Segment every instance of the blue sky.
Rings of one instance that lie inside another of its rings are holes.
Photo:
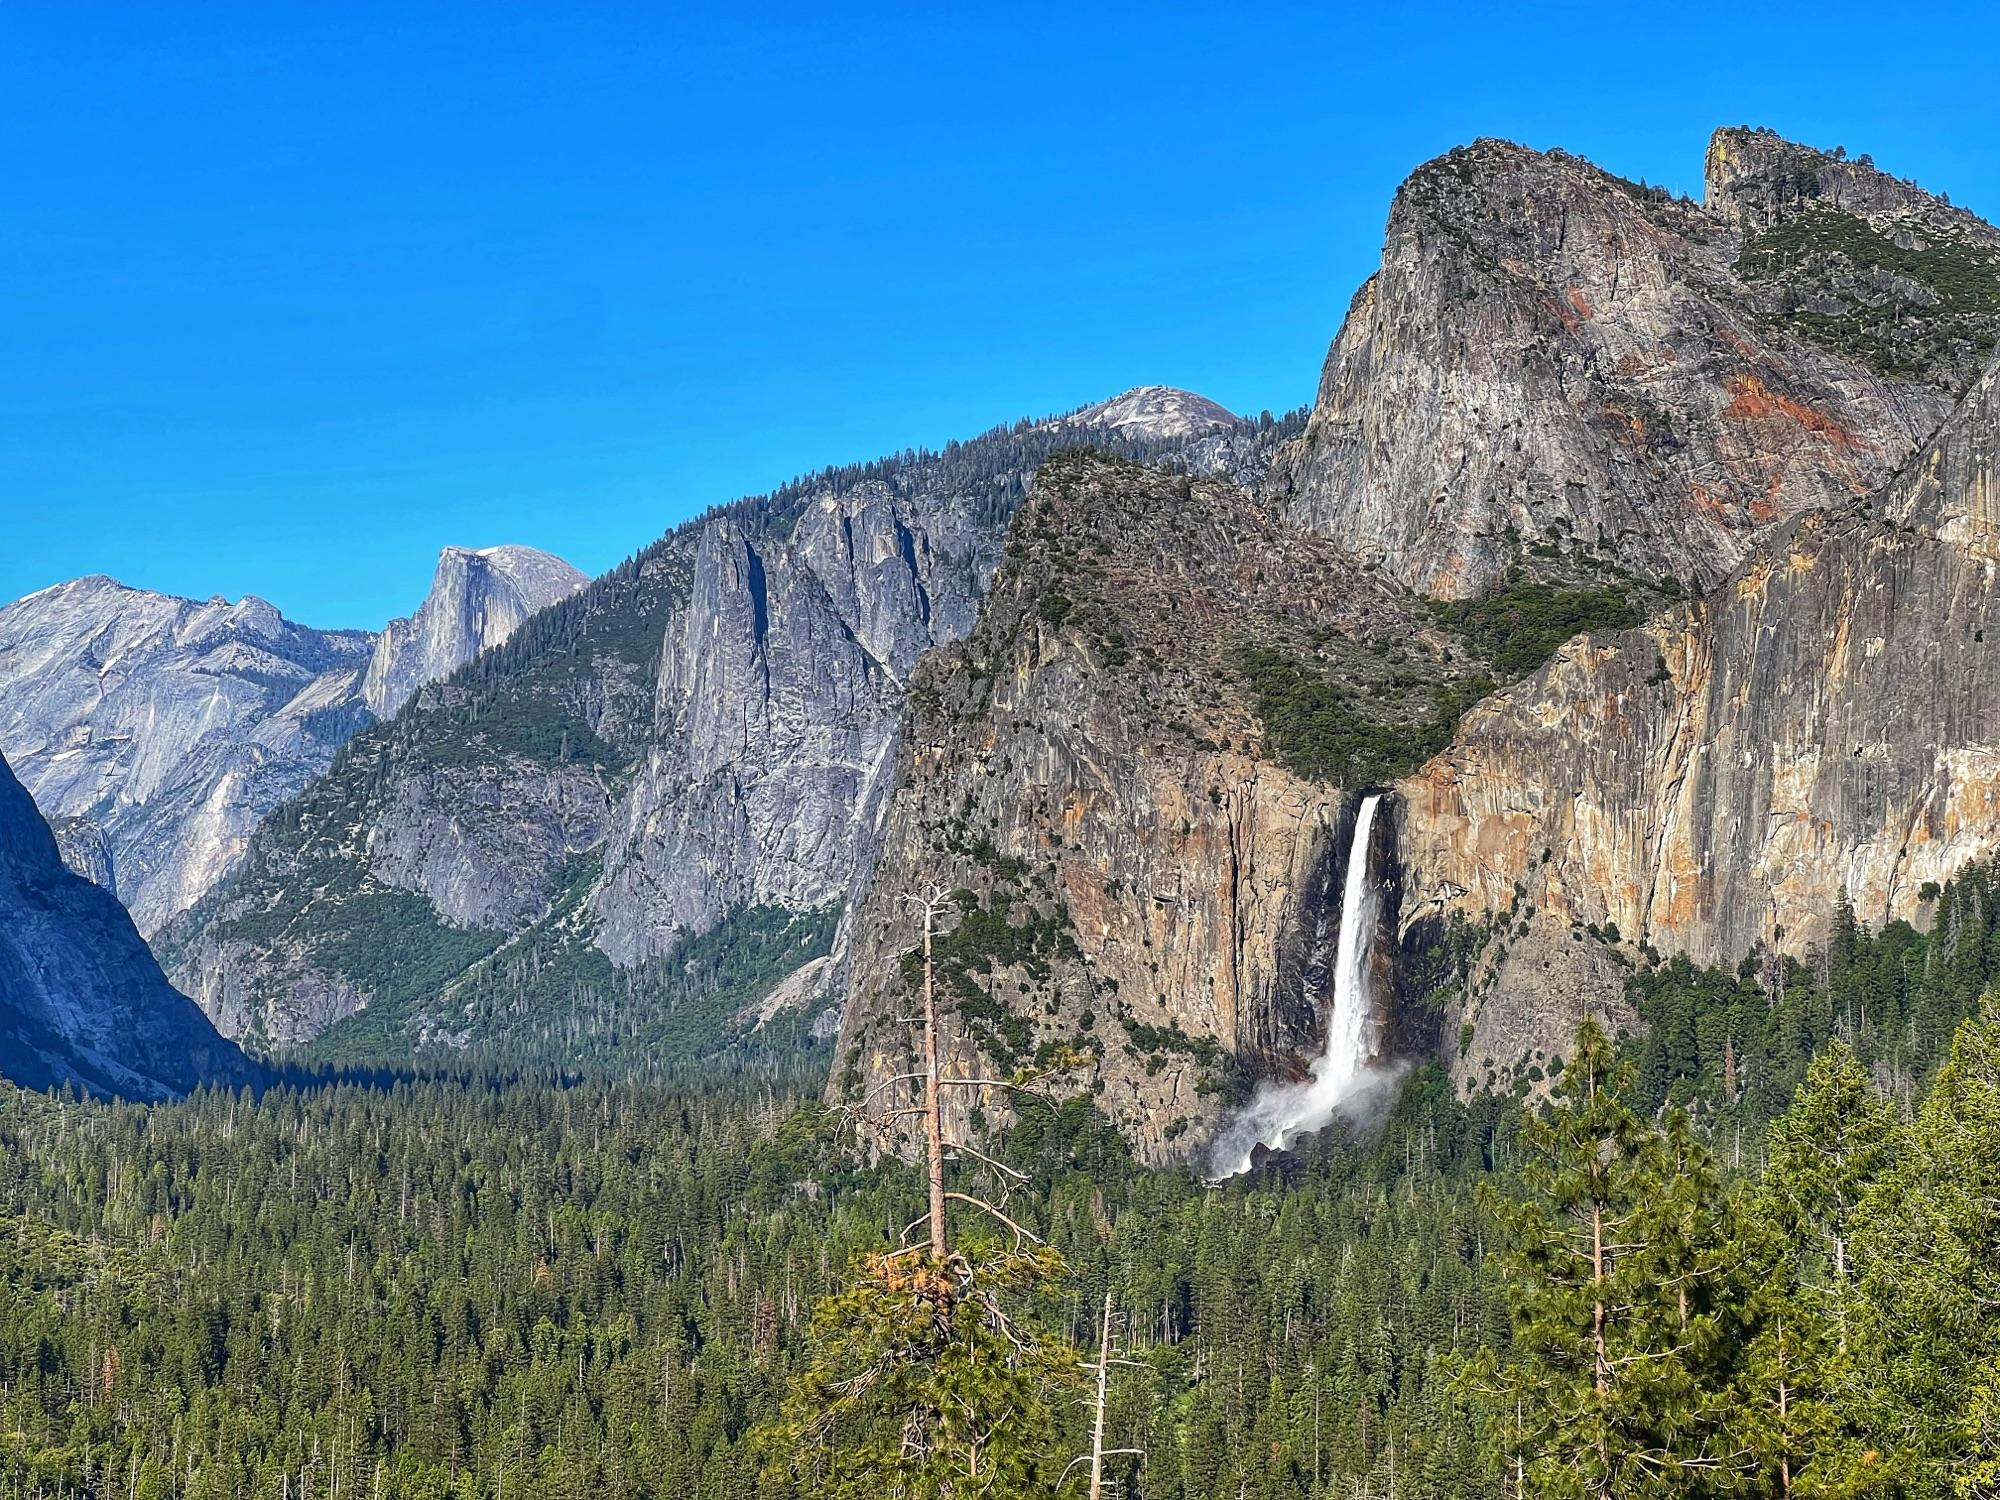
[[[1697,193],[1706,134],[1718,123],[1768,124],[1813,144],[1840,145],[2000,217],[2000,20],[1975,5],[1376,6],[814,6],[221,4],[6,0],[0,27],[0,600],[88,571],[194,596],[256,592],[312,624],[373,626],[416,603],[441,544],[535,543],[598,572],[693,511],[822,465],[946,439],[1155,381],[1188,386],[1249,413],[1304,403],[1352,291],[1374,266],[1390,194],[1415,163],[1479,134],[1570,148],[1616,171]]]

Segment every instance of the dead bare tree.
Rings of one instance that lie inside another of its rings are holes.
[[[1128,1448],[1105,1449],[1104,1442],[1110,1369],[1115,1365],[1134,1365],[1138,1363],[1115,1354],[1113,1336],[1114,1294],[1108,1289],[1104,1298],[1099,1347],[1094,1362],[1086,1362],[1085,1369],[1094,1379],[1091,1450],[1073,1459],[1058,1478],[1056,1489],[1060,1491],[1073,1471],[1087,1462],[1089,1479],[1088,1500],[1101,1500],[1104,1493],[1104,1459],[1113,1456],[1143,1456],[1144,1449]]]
[[[998,1091],[1049,1100],[1043,1082],[1072,1063],[1062,1058],[1054,1068],[1007,1077],[948,1076],[937,992],[934,948],[940,922],[956,905],[951,888],[938,884],[927,893],[906,897],[921,913],[921,1006],[919,1014],[898,1019],[919,1029],[917,1052],[921,1067],[882,1080],[864,1098],[842,1110],[859,1131],[874,1137],[887,1150],[900,1121],[921,1120],[928,1202],[925,1216],[905,1228],[902,1245],[890,1258],[926,1253],[940,1268],[956,1261],[948,1220],[947,1205],[956,1201],[977,1210],[1010,1231],[1016,1250],[1043,1241],[1007,1211],[1014,1191],[1028,1182],[1028,1175],[945,1131],[943,1100],[948,1090]],[[983,1164],[997,1184],[993,1199],[949,1189],[945,1163],[950,1155]],[[919,1085],[920,1103],[877,1109],[881,1096],[906,1085]]]

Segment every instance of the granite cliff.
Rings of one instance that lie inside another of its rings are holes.
[[[1988,636],[2000,642],[2000,474],[2000,367],[1990,367],[1943,429],[1879,495],[1839,510],[1804,514],[1765,537],[1712,593],[1627,632],[1575,639],[1535,676],[1473,709],[1449,749],[1399,786],[1405,922],[1424,913],[1457,913],[1491,935],[1462,1022],[1471,1028],[1458,1068],[1468,1083],[1559,1045],[1582,1007],[1616,1010],[1623,973],[1585,934],[1607,933],[1626,962],[1643,949],[1732,966],[1756,949],[1805,957],[1821,947],[1843,902],[1866,924],[1923,917],[1937,885],[2000,845],[2000,668]]]
[[[830,1095],[836,1102],[872,1094],[908,1068],[908,1028],[920,918],[911,896],[952,893],[939,951],[951,1059],[975,1075],[1005,1074],[1073,1050],[1086,1059],[1072,1077],[1152,1160],[1205,1140],[1229,1105],[1232,1070],[1291,1071],[1316,1050],[1328,936],[1352,811],[1342,790],[1271,755],[1248,660],[1290,652],[1313,660],[1354,689],[1352,772],[1365,776],[1372,747],[1424,732],[1455,677],[1449,639],[1426,623],[1413,601],[1324,540],[1294,531],[1227,479],[1187,480],[1093,454],[1049,459],[1010,532],[1005,560],[971,637],[925,658],[914,677],[877,876],[855,911],[842,977],[848,996]],[[997,1092],[952,1107],[1004,1120],[1008,1098]]]
[[[956,892],[940,946],[954,1056],[1002,1072],[1082,1048],[1077,1079],[1149,1157],[1187,1152],[1223,1118],[1232,1078],[1297,1075],[1324,1035],[1325,939],[1338,914],[1331,861],[1361,790],[1388,785],[1390,818],[1369,866],[1387,892],[1375,988],[1385,1042],[1443,1051],[1467,1085],[1506,1083],[1561,1051],[1586,1008],[1625,1022],[1624,975],[1656,949],[1732,966],[1759,943],[1808,953],[1843,897],[1867,921],[1920,913],[1923,892],[1996,843],[1983,620],[1992,600],[1983,537],[1991,375],[1928,447],[1963,382],[1962,360],[2000,330],[1911,289],[1960,275],[1998,290],[1995,231],[1905,183],[1758,132],[1717,134],[1708,203],[1681,203],[1568,157],[1486,141],[1419,170],[1397,199],[1383,270],[1357,298],[1304,435],[1281,451],[1262,503],[1219,486],[1175,498],[1136,474],[1046,467],[973,636],[918,669],[878,880],[855,911],[844,955],[848,1003],[830,1099],[861,1097],[906,1069],[915,894]],[[1784,258],[1769,237],[1804,222],[1900,234],[1883,214],[1933,225],[1901,261],[1851,235],[1853,254]],[[1536,666],[1554,662],[1460,716],[1479,692]],[[1270,597],[1264,579],[1282,571],[1305,597]],[[1200,683],[1192,702],[1162,691],[1162,680]],[[1004,1118],[1000,1094],[962,1106]],[[1848,327],[1800,316],[1802,298]]]
[[[397,621],[378,638],[361,631],[321,631],[294,623],[262,599],[192,601],[131,588],[100,576],[39,591],[0,610],[0,747],[65,843],[126,904],[143,933],[151,934],[235,869],[259,820],[329,766],[336,749],[371,718],[393,712],[401,686],[448,672],[505,635],[528,614],[572,591],[581,578],[559,560],[521,547],[482,553],[446,549],[432,593],[411,622]]]
[[[1680,201],[1563,155],[1485,141],[1420,168],[1396,199],[1382,269],[1357,298],[1305,424],[1242,422],[1189,394],[1154,388],[945,448],[821,473],[686,524],[354,737],[323,776],[266,821],[244,870],[165,935],[176,973],[228,1033],[339,1057],[399,1060],[437,1050],[534,1060],[695,1056],[753,1035],[840,1034],[829,1095],[843,1100],[897,1073],[918,892],[950,896],[941,954],[957,1055],[1006,1068],[1064,1060],[1149,1159],[1195,1150],[1251,1077],[1296,1075],[1320,1045],[1338,860],[1363,789],[1389,791],[1369,867],[1383,892],[1375,1024],[1387,1046],[1445,1051],[1471,1085],[1561,1043],[1581,1006],[1618,1012],[1626,966],[1657,950],[1732,964],[1755,944],[1807,952],[1843,894],[1866,919],[1897,913],[1990,842],[1983,664],[1984,512],[1991,376],[1944,423],[2000,328],[2000,234],[1869,165],[1742,130],[1711,144],[1705,203]]]
[[[89,1092],[151,1099],[182,1093],[202,1083],[243,1084],[257,1076],[236,1047],[220,1037],[191,1001],[170,987],[127,914],[109,892],[65,867],[55,837],[21,784],[0,759],[0,1078],[34,1089],[70,1085]]]
[[[1513,559],[1592,545],[1638,576],[1709,587],[1730,571],[1761,528],[1875,491],[1937,426],[2000,327],[2000,231],[1884,174],[1755,131],[1719,131],[1709,152],[1706,202],[1698,204],[1613,176],[1574,156],[1485,139],[1420,167],[1396,194],[1379,272],[1361,289],[1330,352],[1306,432],[1278,462],[1278,496],[1290,513],[1422,593],[1458,599],[1494,588]]]
[[[595,1055],[682,1003],[695,943],[730,954],[747,999],[825,951],[834,918],[871,862],[906,687],[921,654],[968,631],[999,555],[1005,525],[1036,466],[1050,453],[1089,440],[1135,455],[1258,477],[1287,427],[1232,419],[1198,398],[1152,390],[1116,406],[1003,429],[944,448],[826,472],[690,522],[454,676],[418,692],[396,720],[358,735],[327,775],[267,824],[244,876],[167,935],[176,975],[228,1032],[296,1046],[357,1011],[370,1012],[326,1045],[404,1057],[412,1047],[493,1045]],[[406,966],[370,952],[369,933],[386,924],[402,935]]]
[[[389,719],[422,685],[445,677],[486,649],[503,643],[529,616],[582,588],[589,579],[562,559],[529,547],[504,546],[481,549],[448,547],[442,550],[429,592],[413,617],[391,621],[376,639],[362,687],[362,697],[375,717]]]

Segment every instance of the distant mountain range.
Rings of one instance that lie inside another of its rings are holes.
[[[527,616],[580,588],[586,579],[564,561],[529,548],[503,547],[479,551],[445,548],[430,593],[414,615],[379,632],[323,631],[293,623],[262,599],[194,601],[138,590],[97,575],[45,589],[0,610],[0,749],[84,871],[117,893],[148,935],[237,867],[256,822],[326,769],[338,747],[365,724],[393,714],[417,686],[447,674],[506,637]]]
[[[587,586],[552,559],[448,552],[425,608],[379,637],[302,631],[263,605],[161,601],[87,579],[0,611],[0,737],[79,868],[108,869],[175,978],[225,1033],[258,1048],[374,1062],[456,1059],[619,1066],[821,1045],[838,1100],[906,1073],[915,891],[956,893],[942,955],[955,1052],[973,1069],[1084,1054],[1089,1093],[1149,1160],[1190,1154],[1213,1136],[1245,1077],[1298,1076],[1326,1031],[1328,944],[1360,794],[1383,794],[1368,867],[1381,895],[1373,961],[1378,1045],[1442,1059],[1467,1090],[1537,1078],[1585,1009],[1629,1024],[1623,976],[1664,953],[1725,965],[1815,951],[1842,914],[1922,922],[1941,881],[2000,847],[2000,733],[1984,638],[2000,627],[1992,570],[2000,231],[1862,160],[1732,128],[1710,141],[1704,201],[1680,200],[1567,155],[1483,140],[1417,168],[1391,205],[1382,266],[1355,297],[1308,412],[1250,422],[1192,394],[1157,386],[929,451],[828,470],[687,522]],[[963,1123],[1004,1120],[994,1096]]]

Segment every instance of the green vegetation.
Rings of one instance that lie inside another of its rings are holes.
[[[1909,1101],[1943,1061],[1959,1023],[1976,1012],[1982,995],[2000,981],[2000,863],[1989,861],[1967,869],[1940,888],[1928,934],[1897,920],[1876,934],[1858,926],[1849,911],[1838,912],[1822,962],[1810,966],[1755,954],[1733,974],[1695,967],[1684,958],[1642,967],[1628,979],[1628,994],[1649,1029],[1634,1045],[1639,1100],[1650,1109],[1670,1105],[1754,1124],[1774,1118],[1801,1085],[1809,1060],[1836,1037],[1843,1039],[1895,1097]]]
[[[1252,690],[1269,754],[1299,775],[1350,788],[1392,780],[1413,770],[1448,746],[1465,712],[1499,685],[1531,673],[1576,635],[1622,630],[1638,623],[1645,609],[1677,592],[1677,586],[1645,584],[1580,542],[1566,552],[1551,541],[1523,551],[1516,537],[1503,581],[1495,591],[1466,601],[1412,601],[1413,618],[1397,638],[1348,639],[1328,630],[1239,644],[1231,659]],[[1426,616],[1436,634],[1421,629]]]
[[[1513,576],[1498,590],[1476,598],[1431,605],[1433,616],[1440,626],[1457,635],[1503,679],[1527,674],[1545,662],[1564,642],[1577,635],[1626,629],[1638,623],[1639,615],[1628,592],[1614,588],[1564,587]]]
[[[859,1257],[886,1248],[923,1207],[922,1183],[898,1163],[863,1166],[833,1148],[820,1111],[751,1085],[728,1097],[688,1095],[637,1082],[475,1087],[434,1082],[201,1097],[151,1110],[0,1090],[0,1494],[117,1478],[118,1492],[203,1499],[283,1493],[399,1496],[673,1496],[696,1500],[806,1500],[816,1477],[760,1470],[752,1429],[783,1414],[785,1395],[879,1347],[880,1317],[812,1329],[815,1301],[860,1289]],[[1004,1153],[1032,1174],[1011,1207],[1069,1267],[1066,1286],[1024,1308],[1048,1338],[1085,1342],[1105,1289],[1115,1291],[1122,1342],[1143,1368],[1118,1371],[1108,1420],[1116,1446],[1147,1449],[1112,1469],[1133,1500],[1305,1497],[1348,1475],[1468,1500],[1488,1493],[1469,1406],[1451,1389],[1451,1359],[1505,1333],[1497,1294],[1479,1260],[1478,1210],[1457,1177],[1488,1157],[1496,1113],[1456,1107],[1442,1081],[1425,1075],[1376,1149],[1333,1136],[1314,1144],[1288,1182],[1240,1181],[1214,1193],[1184,1171],[1142,1172],[1085,1100],[1051,1111],[1030,1102]],[[1088,1443],[1081,1409],[1054,1402],[1058,1467]],[[853,1414],[862,1432],[880,1432],[878,1409]]]
[[[1748,236],[1737,265],[1747,280],[1772,284],[1790,296],[1784,320],[1825,348],[1862,361],[1888,377],[1928,379],[1955,393],[2000,339],[2000,252],[1947,234],[1925,233],[1918,244],[1903,245],[1855,216],[1820,207]],[[1829,300],[1840,305],[1840,311],[1826,311]]]
[[[1066,912],[1038,910],[1033,899],[1017,899],[1003,881],[983,902],[975,892],[962,888],[951,897],[959,912],[958,922],[934,941],[934,966],[940,988],[964,1024],[967,1034],[985,1053],[1006,1068],[1017,1067],[1035,1048],[1032,1022],[996,992],[1001,970],[1019,970],[1031,984],[1045,984],[1051,977],[1055,960],[1079,956]],[[914,949],[901,960],[901,976],[907,993],[914,993],[921,982],[921,953]]]
[[[1907,1114],[1838,1038],[1823,1046],[1767,1140],[1733,1172],[1698,1118],[1650,1106],[1632,1063],[1586,1031],[1544,1113],[1492,1096],[1461,1103],[1438,1072],[1419,1069],[1369,1140],[1327,1130],[1276,1171],[1209,1188],[1181,1170],[1141,1170],[1086,1098],[1051,1107],[1028,1098],[997,1157],[1019,1172],[1007,1209],[1048,1247],[1016,1260],[969,1209],[955,1232],[979,1266],[980,1305],[881,1259],[924,1203],[918,1173],[849,1154],[821,1108],[740,1078],[691,1094],[648,1083],[338,1082],[140,1108],[0,1089],[0,1491],[212,1498],[247,1494],[673,1496],[712,1500],[944,1493],[975,1461],[1032,1495],[1088,1444],[1088,1407],[1056,1397],[1096,1347],[1098,1307],[1110,1292],[1120,1351],[1106,1413],[1111,1477],[1132,1500],[1301,1500],[1396,1491],[1428,1497],[1857,1494],[1924,1500],[1986,1496],[2000,1470],[2000,1006],[1961,1023],[1933,1083],[1915,1082]],[[966,1160],[954,1181],[989,1194],[1000,1169]],[[1875,963],[1861,947],[1834,982]]]
[[[1051,1251],[993,1252],[942,1271],[926,1261],[870,1255],[849,1286],[826,1297],[812,1315],[809,1361],[793,1380],[779,1417],[752,1435],[772,1484],[826,1500],[951,1500],[957,1496],[1046,1494],[1066,1468],[1057,1422],[1057,1403],[1083,1384],[1073,1349],[1046,1330],[1052,1309],[1060,1305],[1065,1266]]]
[[[573,863],[548,918],[501,946],[496,934],[486,950],[444,970],[446,980],[427,990],[402,989],[324,1032],[303,1054],[309,1063],[389,1067],[414,1055],[433,1063],[539,1072],[566,1067],[641,1072],[729,1054],[738,1066],[763,1056],[823,1071],[826,1054],[811,1055],[808,1015],[788,1014],[761,1031],[740,1014],[802,965],[829,952],[838,917],[836,906],[801,914],[774,907],[738,908],[706,933],[684,935],[666,956],[618,970],[590,940],[596,928],[581,908],[598,874],[597,860],[588,856]],[[424,1037],[456,1039],[421,1045]]]
[[[1494,687],[1484,675],[1447,676],[1426,660],[1372,677],[1335,671],[1272,646],[1248,643],[1237,650],[1234,660],[1251,687],[1264,731],[1266,749],[1276,761],[1300,775],[1346,787],[1380,783],[1407,772],[1445,747],[1465,710]]]
[[[1658,1124],[1632,1109],[1633,1075],[1588,1022],[1550,1109],[1528,1120],[1519,1181],[1488,1196],[1501,1225],[1515,1339],[1507,1356],[1489,1350],[1469,1370],[1516,1494],[1535,1496],[1885,1495],[1933,1500],[1991,1495],[2000,1462],[1993,1393],[2000,1365],[2000,1056],[2000,1006],[1958,1028],[1949,1059],[1909,1127],[1876,1095],[1855,1056],[1837,1043],[1809,1068],[1760,1182],[1729,1185],[1683,1111],[1669,1110]]]

